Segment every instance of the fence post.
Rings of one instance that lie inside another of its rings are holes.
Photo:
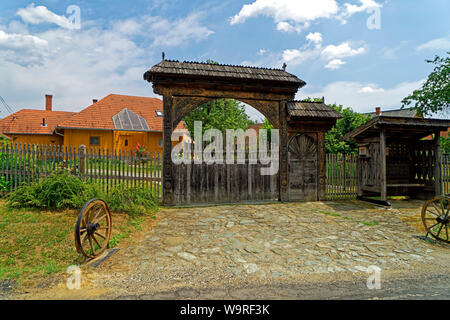
[[[86,173],[86,146],[84,145],[80,145],[79,148],[78,152],[79,160],[79,172],[80,178],[84,178],[84,177]]]

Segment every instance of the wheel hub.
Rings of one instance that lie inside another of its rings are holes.
[[[95,233],[95,231],[97,231],[100,227],[99,223],[90,223],[87,228],[87,231],[89,235],[91,235]]]
[[[441,217],[441,216],[436,219],[437,222],[445,225],[449,224],[450,219],[448,218],[450,217]]]

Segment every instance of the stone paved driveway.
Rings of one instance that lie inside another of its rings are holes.
[[[353,275],[364,275],[367,267],[373,265],[380,267],[384,272],[395,271],[415,272],[429,270],[444,273],[450,271],[450,251],[448,247],[428,243],[415,237],[424,233],[419,222],[421,201],[394,201],[392,210],[357,201],[331,202],[227,206],[191,208],[164,209],[159,215],[160,219],[154,228],[135,246],[125,247],[97,268],[86,270],[88,277],[86,287],[93,289],[104,288],[104,298],[130,295],[155,294],[169,290],[222,288],[265,285],[273,282],[292,284],[321,278],[333,281]],[[189,298],[188,290],[183,298]]]

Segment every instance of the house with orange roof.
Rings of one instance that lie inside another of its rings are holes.
[[[156,98],[140,97],[112,94],[98,101],[94,99],[93,104],[76,114],[58,123],[56,127],[56,132],[64,136],[63,143],[67,146],[79,147],[81,145],[85,145],[88,149],[93,148],[101,148],[117,150],[127,150],[131,151],[135,150],[137,145],[143,146],[149,151],[158,152],[162,152],[163,148],[163,104],[161,100]],[[184,139],[188,139],[188,131],[183,122],[180,122],[174,133],[178,137],[178,141]]]
[[[75,114],[74,112],[56,111],[52,110],[52,95],[46,95],[46,103],[45,110],[23,109],[0,120],[0,133],[10,138],[13,143],[37,144],[50,145],[50,144],[59,145],[63,145],[63,136],[55,131],[57,124],[67,120]]]

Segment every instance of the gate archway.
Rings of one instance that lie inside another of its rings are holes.
[[[282,69],[273,69],[203,63],[163,60],[144,74],[144,79],[153,83],[154,92],[163,96],[163,137],[164,143],[162,180],[163,178],[163,204],[169,206],[183,203],[191,190],[184,189],[183,193],[186,197],[180,199],[177,194],[178,186],[186,182],[180,180],[188,176],[177,177],[171,157],[172,149],[171,137],[173,130],[186,114],[202,104],[214,99],[227,98],[239,100],[250,105],[263,114],[279,131],[280,142],[279,159],[279,171],[277,177],[276,192],[280,201],[289,201],[288,180],[288,140],[289,130],[293,129],[289,124],[288,102],[293,100],[298,89],[302,87],[307,83]],[[328,129],[334,124],[337,117],[326,117],[319,123],[312,122],[312,128],[324,123],[323,128]],[[204,190],[208,193],[206,198],[214,200],[212,193],[217,194],[217,181],[208,181],[206,183],[216,184],[213,189],[206,186]],[[237,170],[235,166],[232,170]]]

